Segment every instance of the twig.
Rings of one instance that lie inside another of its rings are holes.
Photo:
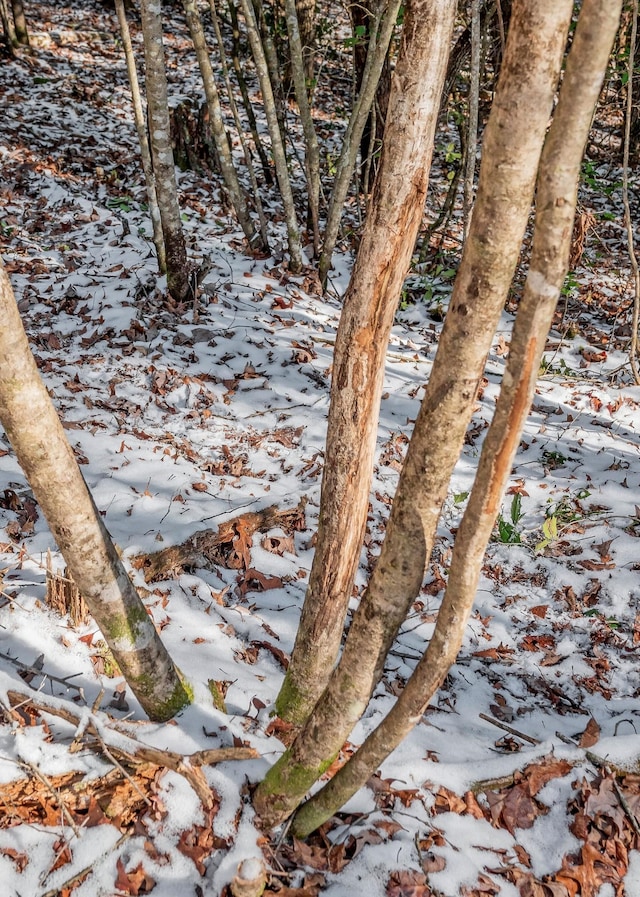
[[[79,837],[79,830],[73,818],[60,793],[51,782],[34,764],[29,761],[21,760],[16,760],[17,765],[26,770],[30,771],[32,775],[46,787],[58,805],[64,818],[73,831],[76,837]]]
[[[540,741],[525,734],[514,728],[509,726],[502,722],[494,718],[483,713],[479,713],[479,717],[493,725],[533,745],[537,745],[541,743]]]
[[[67,680],[81,674],[72,674],[72,676],[61,678],[46,672],[42,669],[28,665],[1,652],[0,653],[0,658],[7,661],[16,667],[21,671],[42,677],[44,679],[61,684],[66,688],[70,688],[76,690],[84,700],[84,695],[82,687],[76,685]]]
[[[99,862],[123,844],[125,840],[131,837],[134,833],[130,832],[124,832],[111,847],[111,848],[95,860],[89,865],[85,867],[61,884],[48,890],[38,897],[57,897],[67,889],[71,889],[73,885],[80,881],[93,870],[98,862]]]
[[[232,747],[199,751],[191,755],[185,755],[151,746],[138,741],[122,727],[109,720],[107,727],[93,714],[86,725],[85,730],[96,737],[100,743],[99,748],[102,753],[106,744],[111,755],[132,764],[149,763],[154,765],[171,769],[187,779],[207,810],[213,805],[212,793],[202,770],[202,766],[226,761],[253,759],[260,756],[254,748]],[[77,727],[84,723],[85,719],[61,704],[61,700],[57,698],[55,703],[33,697],[12,689],[7,689],[6,694],[11,705],[29,703],[41,712],[48,713],[64,719]],[[111,728],[118,732],[117,743],[110,743],[107,733]],[[93,750],[94,746],[89,742],[87,746]]]

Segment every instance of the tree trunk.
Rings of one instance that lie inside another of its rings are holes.
[[[0,420],[64,558],[71,575],[101,630],[127,682],[151,719],[168,720],[190,701],[189,693],[158,635],[152,621],[127,574],[91,497],[31,353],[6,271],[0,262],[0,313],[3,324],[0,328]]]
[[[278,714],[301,725],[322,692],[337,656],[364,535],[387,344],[404,277],[408,268],[425,202],[437,115],[456,3],[451,0],[413,0],[408,9],[390,102],[391,110],[379,175],[339,325],[335,348],[331,398],[317,546],[294,652],[277,704]]]
[[[453,466],[461,449],[485,362],[516,265],[532,201],[538,163],[555,93],[573,5],[572,0],[540,0],[535,4],[517,0],[498,89],[487,128],[476,206],[434,365],[409,448],[394,501],[380,558],[353,619],[338,668],[333,671],[327,687],[294,743],[270,771],[256,793],[256,809],[267,825],[277,824],[295,808],[313,782],[332,761],[363,711],[382,672],[384,661],[398,629],[420,589]],[[357,371],[361,380],[369,357],[359,350]],[[342,504],[351,510],[355,503],[343,485]],[[370,217],[378,215],[375,192]],[[344,544],[335,543],[332,551],[344,550]],[[370,457],[361,462],[370,472]],[[415,56],[408,67],[416,72]],[[351,345],[361,348],[356,336]],[[417,145],[408,141],[415,155]],[[352,473],[351,488],[357,482]],[[358,489],[358,509],[362,499]]]
[[[513,330],[508,363],[492,423],[484,441],[476,479],[456,539],[446,591],[430,645],[390,713],[332,780],[297,812],[292,828],[296,836],[303,838],[340,808],[366,781],[383,760],[397,747],[420,719],[459,652],[477,588],[483,559],[534,393],[545,343],[568,266],[581,162],[592,119],[620,17],[622,0],[602,5],[600,0],[584,0],[567,64],[558,104],[544,146],[537,183],[535,230],[529,272]],[[400,487],[417,495],[423,486],[419,478]]]
[[[182,0],[189,29],[194,46],[204,86],[207,105],[209,113],[211,130],[218,155],[223,180],[239,222],[250,248],[260,251],[265,250],[260,232],[256,231],[249,212],[244,194],[238,180],[223,120],[221,107],[202,24],[195,0]]]
[[[158,203],[155,178],[147,130],[134,54],[126,14],[124,0],[115,0],[115,6],[118,19],[132,97],[135,124],[139,143],[147,196],[159,271],[162,275],[166,274],[166,258],[162,225]]]
[[[338,235],[344,204],[355,165],[361,140],[376,93],[402,0],[390,0],[381,18],[376,17],[368,42],[366,59],[361,86],[351,113],[336,166],[336,173],[327,216],[322,253],[319,264],[319,276],[322,286],[326,287],[328,273],[331,267],[332,257]]]
[[[316,4],[315,0],[295,0],[295,6],[301,43],[305,77],[307,82],[308,90],[312,85],[314,74],[314,55],[316,39]]]
[[[269,130],[278,184],[283,203],[288,238],[289,258],[289,266],[293,273],[299,272],[303,265],[300,235],[282,135],[280,128],[269,70],[254,11],[251,0],[240,0],[248,36],[254,59],[262,93],[265,114]]]
[[[12,14],[9,11],[7,0],[0,0],[0,18],[2,22],[5,45],[10,56],[15,58],[16,54],[15,48],[18,46],[18,43]]]
[[[168,291],[173,300],[179,304],[187,298],[189,287],[189,274],[185,242],[181,221],[173,156],[170,138],[170,121],[168,107],[168,92],[164,58],[161,16],[162,5],[160,0],[141,0],[140,9],[144,43],[147,106],[151,147],[158,203],[162,225],[166,255]]]
[[[11,4],[16,36],[17,41],[19,45],[28,47],[30,42],[28,32],[24,8],[22,0],[12,0]]]

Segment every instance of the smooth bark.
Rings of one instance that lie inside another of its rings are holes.
[[[159,270],[161,274],[166,274],[166,257],[160,212],[158,204],[154,171],[139,83],[132,43],[125,10],[124,0],[115,0],[115,6],[118,19],[132,97],[135,124],[140,148],[143,171],[145,179],[146,191]]]
[[[415,0],[409,5],[390,100],[390,115],[376,187],[344,305],[336,339],[318,538],[309,584],[292,659],[276,706],[280,716],[301,725],[323,690],[337,657],[364,535],[387,344],[401,288],[409,264],[425,201],[436,121],[455,8],[454,0]]]
[[[220,64],[227,91],[227,98],[234,120],[245,160],[253,194],[252,198],[255,205],[259,220],[260,232],[264,251],[268,251],[268,233],[267,224],[253,163],[236,102],[230,76],[226,53],[220,27],[215,0],[210,0],[210,13],[216,39]]]
[[[45,517],[73,579],[101,630],[127,682],[151,719],[168,720],[190,701],[189,693],[158,635],[153,623],[126,572],[89,492],[30,350],[8,276],[0,262],[0,313],[3,324],[0,328],[0,420]]]
[[[289,258],[289,266],[292,272],[299,272],[303,265],[300,236],[283,140],[278,120],[274,95],[268,67],[253,7],[250,0],[241,0],[241,6],[261,88],[265,114],[269,130],[278,184],[283,203],[288,240]]]
[[[314,257],[319,254],[319,208],[320,186],[320,162],[318,142],[307,92],[304,56],[297,16],[295,0],[285,0],[285,13],[289,43],[291,68],[296,98],[298,104],[305,142],[305,169],[307,181],[307,192],[312,231],[312,238]]]
[[[389,0],[381,20],[377,20],[371,30],[361,86],[351,113],[336,166],[336,173],[328,211],[319,266],[319,275],[322,286],[326,287],[327,280],[338,235],[345,201],[355,166],[362,137],[376,93],[401,4],[401,0]]]
[[[201,19],[195,0],[183,0],[187,23],[195,50],[204,86],[206,101],[209,114],[211,130],[218,155],[222,177],[237,217],[250,248],[262,251],[266,249],[260,232],[256,230],[250,215],[246,200],[238,179],[222,115],[221,105],[207,46]]]
[[[17,42],[20,46],[27,47],[30,45],[24,7],[22,0],[11,0],[11,5]]]
[[[568,267],[581,161],[620,16],[622,0],[603,5],[599,0],[584,0],[566,68],[558,104],[543,150],[537,184],[535,230],[529,272],[515,322],[508,361],[495,414],[483,446],[476,479],[456,538],[446,591],[430,645],[390,713],[332,780],[297,813],[292,826],[297,837],[305,837],[344,804],[366,781],[383,760],[395,749],[421,718],[459,652],[476,593],[486,547],[492,532],[534,393],[547,336]],[[423,487],[419,479],[402,487],[419,491]]]
[[[269,772],[256,793],[256,809],[268,827],[278,823],[296,807],[312,783],[330,764],[364,710],[382,673],[385,659],[401,624],[420,589],[450,477],[461,449],[489,349],[515,269],[531,205],[539,159],[557,85],[573,5],[571,0],[542,0],[534,5],[518,0],[507,44],[504,64],[487,128],[475,211],[431,375],[419,413],[391,511],[381,555],[353,619],[340,662],[321,697],[292,746]]]
[[[157,197],[162,225],[166,258],[168,290],[173,300],[179,304],[186,299],[189,289],[189,276],[185,240],[181,222],[174,163],[170,135],[170,120],[168,106],[168,91],[164,57],[161,16],[162,12],[161,0],[140,0],[140,11],[144,42],[146,92],[149,130]]]

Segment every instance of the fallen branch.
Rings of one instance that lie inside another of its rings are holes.
[[[208,529],[197,532],[179,545],[171,546],[154,553],[137,555],[132,561],[132,566],[143,571],[146,583],[177,576],[186,569],[201,568],[229,567],[235,569],[246,567],[240,547],[243,542],[250,540],[255,532],[264,532],[277,527],[287,531],[304,529],[304,503],[291,509],[279,510],[275,505],[256,512],[247,512],[222,523],[217,529]]]
[[[131,765],[149,764],[170,769],[183,776],[190,784],[207,810],[213,806],[213,795],[202,770],[202,766],[233,760],[253,759],[259,756],[255,748],[233,747],[201,750],[190,755],[186,755],[143,744],[110,719],[100,720],[93,713],[88,718],[73,711],[59,699],[49,700],[43,697],[17,691],[11,688],[6,691],[8,702],[12,707],[23,704],[28,704],[34,707],[38,712],[52,714],[95,736],[96,741],[88,740],[83,744],[90,749],[105,754],[105,749],[116,758]]]

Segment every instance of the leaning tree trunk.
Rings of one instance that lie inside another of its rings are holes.
[[[292,827],[294,834],[303,838],[337,811],[367,780],[384,759],[398,746],[420,719],[459,652],[478,585],[482,563],[534,393],[545,343],[568,266],[581,160],[620,16],[622,0],[603,4],[598,0],[584,0],[566,67],[557,108],[543,150],[537,182],[535,230],[529,272],[513,330],[508,362],[493,420],[484,441],[476,479],[456,538],[446,590],[430,645],[389,714],[332,780],[297,811]],[[403,474],[400,489],[416,496],[424,487],[419,478],[411,480]]]
[[[127,682],[150,718],[167,721],[189,702],[191,696],[156,632],[154,625],[127,574],[91,497],[47,391],[40,377],[25,334],[7,273],[0,263],[0,405],[0,420],[59,547],[71,575],[101,630]]]
[[[540,0],[535,4],[519,0],[509,36],[503,68],[486,133],[476,206],[434,365],[403,467],[402,482],[396,493],[380,558],[352,622],[341,658],[325,690],[291,747],[268,773],[255,795],[256,810],[268,826],[279,823],[297,806],[310,786],[332,761],[363,712],[383,671],[384,661],[399,628],[420,589],[453,466],[460,453],[486,359],[516,265],[532,201],[538,164],[558,79],[573,5],[572,0]],[[342,500],[347,507],[352,503],[346,490]],[[369,215],[377,215],[375,200]]]
[[[288,673],[277,703],[278,714],[301,725],[324,688],[338,652],[364,535],[387,344],[402,284],[409,265],[425,202],[438,108],[453,23],[455,0],[412,0],[407,9],[402,44],[392,87],[389,121],[379,175],[337,332],[317,546],[299,629]]]
[[[170,120],[168,106],[168,92],[164,58],[161,15],[161,0],[141,0],[140,9],[144,43],[146,90],[150,137],[157,197],[161,217],[166,259],[168,291],[174,301],[181,304],[187,297],[189,286],[189,274],[185,242],[177,196],[177,188],[170,136]]]

